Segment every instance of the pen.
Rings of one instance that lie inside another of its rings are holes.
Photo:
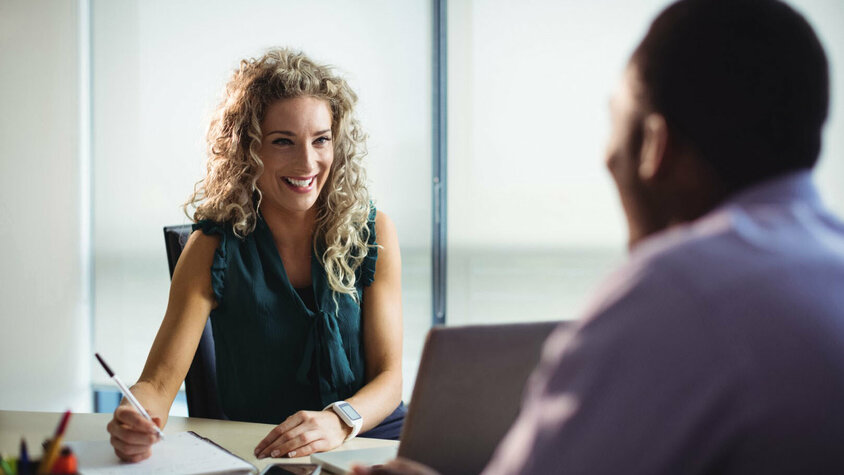
[[[142,416],[149,421],[152,422],[159,436],[163,441],[164,435],[160,428],[153,422],[151,417],[134,396],[128,388],[109,367],[98,353],[95,353],[95,356],[108,374],[118,386],[122,393]]]
[[[30,475],[30,467],[28,451],[27,445],[25,439],[22,438],[20,444],[20,450],[18,464],[18,475]]]
[[[8,462],[1,457],[0,458],[0,473],[9,474],[9,475],[13,475],[16,473],[15,472]]]
[[[71,410],[67,410],[64,414],[57,428],[54,436],[47,447],[42,457],[42,461],[38,468],[38,474],[49,474],[52,466],[56,459],[60,451],[63,437],[65,431],[71,414]]]

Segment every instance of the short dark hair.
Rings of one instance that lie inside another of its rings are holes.
[[[643,84],[645,108],[664,115],[671,131],[709,163],[729,188],[736,189],[789,171],[814,167],[820,151],[822,128],[827,115],[829,96],[828,66],[826,56],[818,38],[804,17],[783,2],[775,0],[681,0],[668,7],[655,19],[631,60]]]

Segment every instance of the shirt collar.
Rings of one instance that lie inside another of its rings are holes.
[[[785,205],[797,203],[806,203],[815,208],[821,207],[821,200],[813,181],[812,170],[800,170],[780,175],[763,181],[743,189],[730,196],[719,205],[696,220],[677,226],[671,226],[644,239],[632,247],[629,254],[641,254],[643,248],[654,250],[665,244],[667,235],[678,239],[682,234],[680,230],[688,230],[695,226],[700,226],[719,219],[723,212],[733,207],[750,207],[758,205]]]
[[[820,204],[820,197],[814,184],[811,170],[800,170],[781,175],[750,186],[728,197],[721,207],[736,205],[740,206],[762,204],[771,204],[797,202],[807,202],[813,204]]]

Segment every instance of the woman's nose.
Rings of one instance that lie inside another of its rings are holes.
[[[315,150],[311,143],[306,143],[301,146],[299,153],[297,155],[297,160],[301,166],[309,171],[311,171],[315,168],[317,155]]]

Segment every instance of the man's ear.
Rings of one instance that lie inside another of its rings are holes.
[[[644,119],[643,130],[643,137],[638,170],[639,177],[644,181],[648,182],[665,172],[667,165],[666,155],[668,140],[668,127],[665,119],[662,115],[655,113],[651,113]]]

